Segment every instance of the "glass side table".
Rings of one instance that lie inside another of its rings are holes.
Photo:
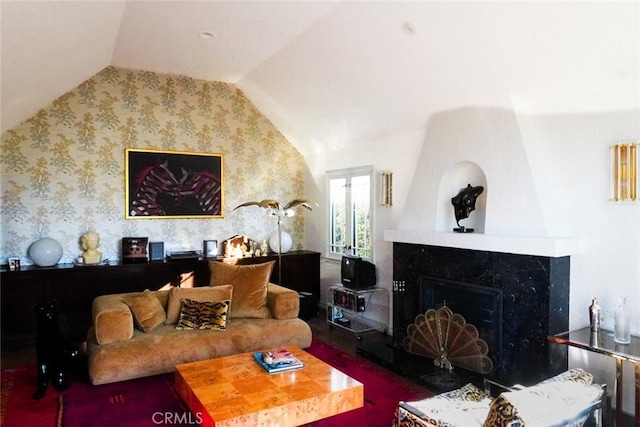
[[[605,355],[614,358],[616,363],[616,426],[622,426],[622,382],[622,362],[625,360],[634,364],[635,374],[635,426],[640,427],[640,337],[632,336],[630,344],[619,344],[614,342],[614,338],[612,332],[606,331],[592,332],[589,327],[584,328],[547,337],[550,342],[552,342],[570,346]]]

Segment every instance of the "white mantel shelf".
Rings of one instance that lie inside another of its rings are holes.
[[[554,257],[561,257],[582,253],[582,239],[571,237],[528,237],[493,235],[477,233],[434,232],[419,230],[412,230],[396,229],[384,231],[384,240],[396,242],[465,249],[539,256]]]

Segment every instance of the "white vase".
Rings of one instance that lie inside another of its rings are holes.
[[[281,233],[281,249],[280,253],[287,253],[292,247],[292,238],[284,229]],[[273,252],[278,253],[278,231],[274,231],[271,235],[269,239],[269,247]]]
[[[44,267],[48,267],[56,265],[63,255],[63,249],[59,242],[51,238],[45,237],[31,244],[28,251],[28,255],[37,266]]]

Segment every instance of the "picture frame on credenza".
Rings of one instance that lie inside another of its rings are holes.
[[[210,258],[216,258],[220,256],[219,253],[218,244],[217,240],[204,240],[203,243],[203,258],[209,259]]]

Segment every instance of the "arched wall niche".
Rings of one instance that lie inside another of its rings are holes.
[[[451,200],[463,188],[470,184],[473,186],[481,185],[484,189],[482,194],[476,199],[476,208],[467,218],[460,221],[460,225],[469,228],[474,228],[476,233],[484,233],[485,229],[487,190],[488,191],[486,175],[480,166],[473,162],[469,161],[460,161],[452,166],[443,176],[440,182],[437,201],[436,230],[442,232],[450,232],[457,227],[453,206]]]

